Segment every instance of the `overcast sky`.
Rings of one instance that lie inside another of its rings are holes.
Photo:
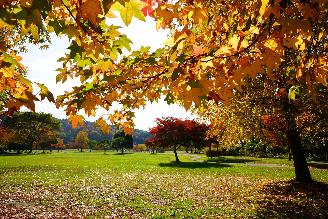
[[[62,94],[66,90],[70,90],[75,85],[80,83],[76,80],[69,80],[68,82],[56,84],[55,79],[57,73],[55,70],[60,67],[60,63],[57,63],[57,59],[63,55],[69,44],[67,39],[63,38],[62,39],[54,36],[52,39],[52,43],[48,50],[41,50],[37,47],[33,45],[28,45],[29,52],[22,55],[23,57],[23,62],[27,67],[29,71],[28,78],[33,81],[45,84],[55,96]],[[113,19],[109,20],[116,25],[122,26],[121,32],[126,34],[133,42],[132,49],[136,50],[142,46],[149,46],[154,49],[161,47],[164,41],[167,37],[167,31],[161,30],[157,32],[155,22],[148,17],[147,18],[147,23],[134,19],[128,28],[118,19]],[[195,118],[191,113],[187,112],[181,107],[177,105],[168,105],[162,100],[158,103],[148,103],[146,107],[143,109],[136,110],[136,116],[135,123],[137,129],[147,130],[155,125],[154,121],[157,118],[165,116],[172,116],[182,118]],[[57,118],[67,118],[63,109],[58,109],[52,104],[47,101],[37,102],[36,112],[44,112],[53,114]],[[93,118],[86,118],[90,121],[94,121],[97,117]]]

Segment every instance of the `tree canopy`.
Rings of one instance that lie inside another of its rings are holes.
[[[176,151],[182,146],[189,147],[194,147],[200,149],[206,146],[207,143],[206,136],[209,126],[205,124],[198,122],[194,120],[184,120],[172,117],[166,117],[161,119],[160,118],[156,119],[156,126],[150,129],[150,133],[153,134],[151,138],[147,140],[146,144],[154,150],[155,147],[161,147],[173,150],[176,158],[176,162],[180,162]]]
[[[29,81],[24,78],[24,68],[18,55],[18,49],[24,50],[24,42],[29,41],[45,47],[51,33],[68,36],[70,40],[69,52],[59,59],[62,64],[57,77],[57,82],[65,82],[68,77],[79,77],[83,84],[57,98],[57,106],[64,106],[73,123],[77,124],[84,119],[77,114],[83,109],[87,115],[94,115],[96,108],[102,107],[108,110],[115,101],[124,105],[123,112],[115,111],[108,119],[123,126],[127,132],[131,132],[133,125],[131,119],[134,115],[132,109],[144,106],[147,101],[156,101],[164,94],[167,102],[179,102],[188,109],[191,105],[202,106],[207,99],[211,99],[228,103],[233,95],[233,89],[240,89],[244,76],[255,77],[258,72],[264,72],[270,76],[274,73],[291,74],[295,80],[306,80],[309,87],[317,83],[327,84],[327,58],[326,53],[327,45],[327,2],[323,0],[303,1],[283,1],[253,0],[246,3],[222,0],[214,1],[141,1],[137,0],[119,1],[66,0],[22,1],[1,1],[0,27],[3,32],[1,40],[1,90],[12,98],[3,98],[2,107],[9,110],[17,110],[22,104],[33,110],[36,97],[32,93],[32,87]],[[111,20],[114,11],[118,11],[127,26],[133,17],[144,20],[147,14],[156,20],[158,28],[168,28],[172,32],[165,48],[151,52],[149,48],[142,48],[126,56],[122,53],[124,49],[130,50],[131,41],[124,35],[119,32],[119,27],[112,25]],[[41,99],[47,98],[54,102],[52,95],[43,85],[39,85]],[[97,122],[107,131],[106,121],[102,118]],[[289,82],[293,86],[294,80]]]
[[[123,130],[119,130],[118,132],[114,134],[112,142],[112,147],[118,150],[120,149],[122,154],[124,153],[124,149],[129,149],[133,148],[133,139],[132,135],[128,134],[125,134]]]
[[[20,113],[16,113],[11,117],[4,117],[1,122],[0,128],[8,133],[10,137],[6,139],[1,136],[1,140],[5,140],[8,149],[17,150],[29,150],[48,147],[52,144],[57,143],[57,138],[61,127],[60,125],[60,121],[54,118],[50,114],[27,112],[22,112]]]

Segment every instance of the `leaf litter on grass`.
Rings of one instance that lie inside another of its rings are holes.
[[[150,165],[152,161],[146,160],[147,166],[136,167],[128,166],[135,158],[138,162],[138,155],[131,155],[132,161],[124,166],[122,162],[109,165],[105,162],[95,168],[91,166],[85,169],[81,163],[67,168],[63,165],[59,167],[41,169],[22,167],[22,172],[15,169],[7,169],[0,177],[0,218],[150,218],[266,218],[271,215],[275,218],[289,218],[293,209],[296,209],[296,216],[310,218],[324,218],[327,202],[326,184],[314,185],[309,191],[290,182],[285,180],[285,175],[273,175],[276,177],[269,177],[267,170],[272,174],[274,170],[279,173],[284,170],[259,167],[231,166],[223,168],[219,167],[203,168],[191,168],[168,165],[163,167],[157,164],[162,160],[157,157],[155,163]],[[250,168],[257,168],[258,172],[254,171],[250,172]],[[30,169],[30,174],[23,170]],[[239,171],[245,171],[242,175]]]

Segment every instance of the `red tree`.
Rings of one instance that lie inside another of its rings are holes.
[[[177,118],[169,117],[160,119],[156,119],[157,126],[150,129],[150,133],[152,134],[152,138],[147,141],[153,147],[155,145],[160,146],[166,148],[172,148],[176,158],[176,162],[180,162],[177,154],[177,150],[182,146],[186,146],[188,147],[192,146],[200,149],[206,145],[206,133],[208,129],[208,126],[193,120],[182,120]]]

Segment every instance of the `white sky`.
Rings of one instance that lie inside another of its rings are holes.
[[[56,84],[55,78],[57,74],[56,69],[60,67],[60,63],[57,63],[57,59],[63,55],[69,44],[67,39],[61,39],[57,37],[52,37],[52,42],[48,50],[41,50],[37,47],[33,45],[28,45],[29,52],[22,54],[23,58],[23,62],[27,67],[29,71],[28,78],[33,81],[45,84],[55,96],[62,94],[66,90],[71,90],[72,86],[80,84],[77,80],[69,80],[68,82]],[[120,19],[110,19],[110,22],[123,27],[120,31],[128,36],[133,42],[132,50],[136,50],[142,46],[149,46],[153,49],[161,47],[163,42],[167,37],[167,31],[161,30],[157,32],[155,22],[151,18],[147,17],[147,22],[142,22],[138,20],[134,19],[130,25],[127,28]],[[183,108],[177,105],[167,105],[164,100],[160,100],[158,103],[148,103],[144,109],[136,110],[135,124],[137,129],[147,130],[155,125],[155,119],[166,116],[170,116],[182,118],[196,118],[192,114],[188,112]],[[56,109],[55,105],[46,101],[36,102],[36,111],[39,112],[51,113],[57,118],[67,118],[63,109]],[[97,117],[93,118],[86,118],[86,120],[93,121],[97,119]]]

